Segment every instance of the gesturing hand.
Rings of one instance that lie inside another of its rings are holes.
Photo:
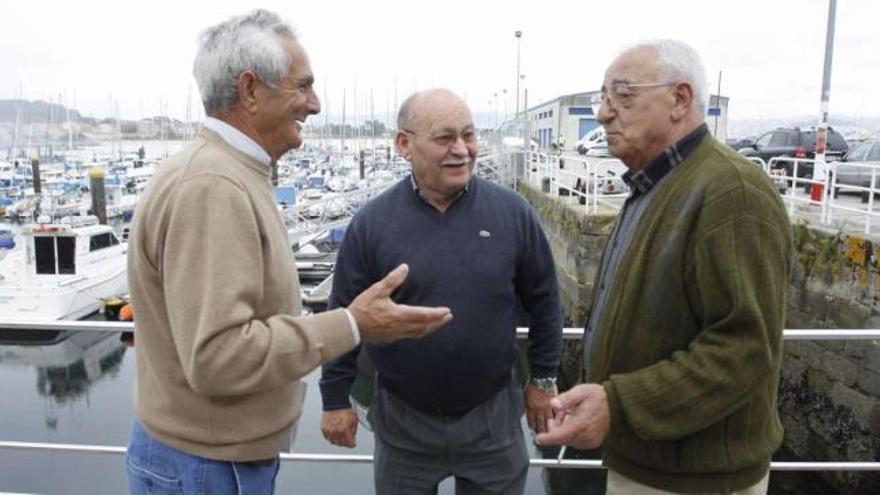
[[[397,304],[389,297],[406,279],[408,272],[408,265],[401,264],[380,281],[374,284],[357,296],[347,308],[356,320],[363,340],[370,341],[389,342],[405,338],[420,338],[432,332],[452,319],[451,310],[447,307],[428,307]]]

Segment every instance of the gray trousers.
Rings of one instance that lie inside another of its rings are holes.
[[[524,407],[522,392],[512,383],[493,397],[463,415],[432,415],[417,410],[379,386],[369,414],[375,437],[374,468],[375,487],[377,495],[410,495],[437,494],[439,482],[454,475],[457,495],[484,494],[522,495],[524,491],[529,461],[521,424]]]

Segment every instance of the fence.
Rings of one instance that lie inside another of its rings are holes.
[[[33,322],[21,321],[0,321],[0,330],[31,331],[86,331],[109,332],[135,332],[134,323],[87,321]],[[24,451],[71,452],[81,453],[123,455],[127,450],[122,446],[113,446],[53,443],[0,441],[0,449]],[[801,329],[788,329],[783,332],[784,340],[880,340],[880,329],[853,330]],[[880,471],[880,462],[771,462],[771,470],[780,471]],[[279,457],[286,462],[337,463],[373,463],[372,455],[348,455],[305,453],[284,453]],[[600,460],[586,460],[564,459],[566,449],[563,447],[555,459],[531,458],[530,468],[587,469],[605,469]],[[583,328],[564,328],[562,337],[570,340],[583,338]],[[517,337],[521,339],[528,337],[528,328],[517,328]]]
[[[804,218],[835,228],[852,225],[868,235],[880,222],[880,209],[874,204],[880,195],[880,162],[828,162],[812,159],[785,157],[775,157],[766,162],[758,157],[748,157],[770,177],[780,194],[792,218]],[[594,214],[603,209],[619,210],[629,190],[620,178],[626,169],[618,159],[591,159],[531,151],[525,160],[526,164],[520,175],[522,180],[552,196],[570,196],[583,205],[585,214]],[[840,195],[859,194],[863,206]],[[813,169],[819,170],[814,178]]]

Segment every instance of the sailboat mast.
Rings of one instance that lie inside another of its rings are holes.
[[[69,101],[65,98],[66,122],[68,133],[68,151],[71,151],[73,149],[72,142],[72,124],[70,120],[70,108]],[[65,92],[66,95],[66,89]]]
[[[322,128],[321,135],[321,146],[322,150],[326,149],[325,144],[325,136],[328,131],[329,117],[330,112],[329,101],[327,94],[327,90],[326,77],[324,79],[324,92],[324,124]]]
[[[21,117],[22,98],[22,94],[21,85],[19,85],[19,92],[16,109],[16,117],[14,131],[13,136],[13,140],[12,157],[13,161],[17,159],[19,154],[19,140]]]
[[[344,163],[345,138],[346,128],[346,92],[343,87],[342,112],[342,123],[340,127],[340,164]]]

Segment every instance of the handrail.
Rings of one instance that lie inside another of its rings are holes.
[[[132,322],[68,321],[62,321],[48,322],[12,321],[0,321],[0,330],[24,330],[28,331],[63,330],[113,332],[130,332],[136,330]],[[871,340],[880,339],[880,329],[863,329],[849,330],[827,329],[787,329],[782,332],[785,340]],[[0,441],[0,449],[60,452],[71,452],[120,455],[126,453],[126,447],[94,445],[39,443],[32,442]],[[880,471],[880,462],[771,462],[770,470],[778,471]],[[373,463],[373,455],[295,453],[280,453],[281,461],[294,462],[335,463]],[[600,460],[563,459],[565,448],[563,447],[556,459],[530,459],[530,468],[591,469],[605,469]],[[563,328],[563,338],[571,340],[582,338],[584,330],[580,328]],[[527,338],[528,328],[520,327],[516,331],[518,338]]]
[[[55,331],[68,330],[75,331],[122,332],[135,332],[135,327],[132,322],[90,321],[74,321],[62,320],[45,322],[6,320],[0,320],[0,331],[7,330]],[[880,340],[880,329],[783,329],[783,340]],[[582,338],[584,330],[579,327],[568,327],[563,329],[563,338],[567,340],[574,340]],[[527,338],[529,329],[525,327],[517,327],[517,338]]]
[[[70,452],[121,455],[126,453],[126,447],[118,446],[89,445],[77,444],[61,444],[26,442],[0,441],[0,449],[59,452]],[[770,469],[776,471],[880,471],[880,462],[771,462]],[[373,456],[368,454],[326,454],[304,453],[280,453],[280,460],[286,462],[343,463],[367,464],[373,462]],[[530,458],[530,468],[593,469],[606,469],[601,460],[591,459],[551,459]]]

